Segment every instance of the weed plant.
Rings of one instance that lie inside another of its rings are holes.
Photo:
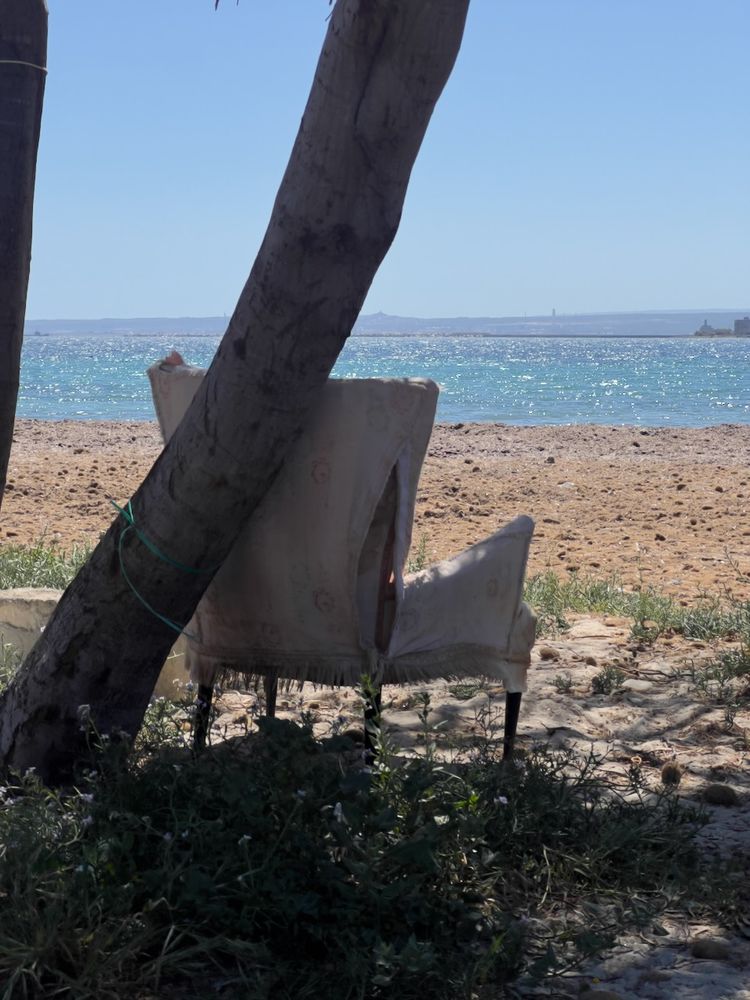
[[[704,699],[723,706],[727,728],[733,729],[736,714],[750,699],[750,647],[745,645],[738,648],[724,651],[714,658],[698,666],[691,665],[689,673],[692,684],[697,693]]]
[[[89,556],[90,550],[86,548],[74,547],[70,552],[41,540],[33,545],[0,545],[0,590],[21,587],[27,587],[65,589]]]
[[[416,545],[411,551],[408,558],[406,568],[406,573],[416,573],[421,571],[427,567],[428,563],[427,545],[428,539],[426,534],[422,533],[419,538]]]
[[[8,684],[20,665],[21,659],[19,652],[13,645],[4,641],[4,637],[0,632],[0,691],[2,691]]]
[[[422,757],[397,762],[383,746],[376,767],[366,768],[353,744],[343,737],[315,740],[311,727],[268,718],[246,739],[217,745],[196,758],[187,750],[184,709],[156,702],[133,749],[92,735],[92,759],[74,789],[47,791],[30,773],[6,782],[0,814],[0,993],[2,999],[61,997],[113,1000],[135,996],[190,999],[212,995],[247,1000],[275,997],[367,1000],[389,995],[422,1000],[503,996],[504,985],[519,976],[533,983],[611,942],[623,927],[648,919],[696,875],[693,837],[699,817],[668,795],[647,800],[637,791],[617,792],[605,782],[596,757],[577,762],[569,755],[537,750],[519,764],[501,762],[496,741],[484,740],[448,768],[428,747]]]
[[[264,719],[247,738],[219,744],[196,758],[189,749],[188,709],[155,701],[134,746],[90,732],[91,756],[73,788],[49,791],[31,774],[7,776],[0,792],[0,1000],[63,998],[67,1000],[192,1000],[215,995],[230,1000],[304,999],[373,1000],[394,994],[405,1000],[500,999],[511,980],[533,984],[609,944],[628,926],[644,924],[687,890],[694,905],[702,883],[693,837],[702,817],[671,794],[648,795],[631,774],[628,786],[615,789],[596,759],[535,749],[519,763],[502,762],[493,724],[448,765],[440,761],[423,698],[423,754],[400,762],[382,745],[375,767],[364,767],[359,750],[345,736],[315,739],[309,717],[300,724]],[[634,621],[669,628],[684,611],[667,602],[660,618],[645,595],[627,594],[613,584],[577,579],[561,582],[549,575],[529,582],[529,597],[555,627],[563,627],[566,610],[593,610],[633,615]],[[0,547],[0,586],[65,586],[86,555],[39,547]],[[729,610],[709,609],[685,628],[726,628]],[[747,628],[747,607],[730,609],[736,628]],[[3,675],[15,667],[14,653],[3,646]]]
[[[600,579],[575,573],[564,579],[549,571],[527,579],[524,597],[537,613],[539,635],[555,634],[568,629],[567,613],[598,613],[633,618],[633,637],[651,642],[669,630],[695,639],[740,638],[750,646],[750,601],[722,601],[708,595],[691,607],[683,607],[669,597],[649,588],[626,590],[616,578]],[[61,589],[67,586],[89,556],[90,549],[73,547],[69,552],[42,540],[32,545],[0,545],[0,590],[16,587],[48,587]],[[421,534],[407,564],[407,572],[418,572],[427,565],[427,535]]]
[[[565,671],[565,672],[558,674],[553,678],[552,683],[557,692],[563,694],[568,694],[572,691],[573,685],[573,678],[569,671]]]
[[[627,676],[621,669],[614,665],[608,665],[591,678],[591,690],[593,694],[609,695],[619,688]]]
[[[471,699],[486,689],[487,685],[486,679],[481,678],[458,682],[448,685],[448,690],[451,696],[460,701],[466,701]]]
[[[554,634],[570,627],[565,615],[570,612],[607,614],[633,619],[632,636],[643,641],[653,641],[666,632],[676,633],[692,639],[709,640],[717,638],[740,639],[750,645],[750,601],[723,601],[706,595],[693,606],[684,607],[667,595],[661,594],[649,587],[638,590],[627,590],[614,578],[603,580],[574,574],[564,580],[550,571],[528,579],[524,598],[534,609],[538,619],[537,634]]]

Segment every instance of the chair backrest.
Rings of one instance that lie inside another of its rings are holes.
[[[188,631],[197,633],[196,651],[210,660],[248,672],[262,661],[283,673],[284,663],[304,654],[311,665],[319,657],[361,658],[363,650],[386,647],[389,637],[388,621],[382,618],[388,590],[398,600],[403,591],[403,571],[410,543],[417,485],[434,418],[438,387],[429,380],[364,379],[331,380],[326,383],[301,435],[290,452],[281,471],[204,596]],[[175,430],[198,387],[205,371],[187,365],[162,362],[148,369],[156,410],[165,441]],[[337,681],[328,668],[317,679],[311,667],[310,679]]]

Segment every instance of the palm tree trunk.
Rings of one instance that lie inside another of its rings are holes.
[[[241,528],[268,489],[351,330],[376,271],[396,234],[410,173],[436,101],[450,73],[460,45],[469,0],[338,0],[332,13],[309,99],[261,248],[211,368],[182,424],[131,501],[136,523],[166,558],[157,557],[118,516],[62,599],[53,618],[0,703],[0,762],[21,769],[34,765],[47,782],[65,781],[84,748],[77,712],[83,704],[100,732],[135,734],[174,634],[142,601],[175,622],[187,622],[209,580],[212,569],[223,561]],[[139,595],[125,582],[120,560]]]
[[[12,441],[19,382],[20,359],[30,265],[34,186],[46,71],[47,27],[47,6],[45,0],[0,0],[0,507],[2,502]]]

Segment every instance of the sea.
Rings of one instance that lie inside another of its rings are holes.
[[[348,341],[332,373],[339,377],[432,377],[441,387],[437,418],[441,422],[499,422],[518,425],[595,423],[599,424],[702,427],[724,423],[750,423],[750,339],[677,337],[608,337],[454,336],[353,336]],[[175,348],[191,363],[207,367],[218,345],[219,335],[147,334],[48,334],[27,335],[23,347],[18,417],[51,420],[152,420],[153,411],[145,368]]]

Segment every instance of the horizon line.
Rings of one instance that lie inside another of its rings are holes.
[[[423,316],[384,312],[380,310],[370,313],[360,313],[358,319],[381,317],[389,318],[430,321],[453,320],[512,320],[516,321],[607,316],[669,315],[711,313],[730,313],[750,311],[750,305],[736,307],[716,306],[705,306],[698,308],[668,308],[621,310],[598,310],[590,312],[554,312],[495,315],[489,314],[464,314]],[[231,315],[225,314],[187,315],[160,315],[149,315],[77,317],[38,317],[24,320],[24,324],[60,322],[90,322],[156,320],[231,320]]]

